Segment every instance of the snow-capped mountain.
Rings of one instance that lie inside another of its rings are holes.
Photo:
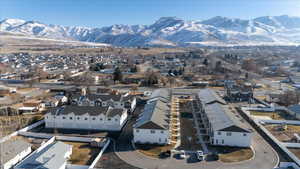
[[[292,17],[285,15],[280,16],[266,16],[248,20],[235,18],[235,19],[218,16],[207,20],[199,21],[187,21],[174,17],[162,17],[154,23],[150,25],[115,25],[99,28],[77,27],[70,27],[46,24],[35,21],[26,21],[18,19],[6,19],[0,22],[0,31],[21,34],[29,36],[58,39],[62,39],[106,43],[118,46],[145,46],[150,45],[177,46],[200,45],[288,45],[300,43],[300,17]]]

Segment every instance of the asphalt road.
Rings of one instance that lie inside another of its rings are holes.
[[[150,158],[134,150],[130,143],[132,136],[132,128],[133,120],[130,120],[126,125],[122,133],[117,141],[115,145],[115,152],[118,157],[127,163],[131,165],[139,168],[154,169],[181,169],[185,168],[192,169],[245,169],[270,169],[274,168],[277,164],[278,158],[277,154],[269,144],[253,129],[254,131],[253,141],[252,145],[255,152],[255,156],[251,159],[246,161],[235,163],[223,163],[219,161],[215,161],[209,162],[205,161],[199,162],[189,163],[185,160],[178,160],[174,158],[160,159]]]

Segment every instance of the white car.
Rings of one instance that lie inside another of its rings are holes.
[[[200,150],[196,152],[197,158],[199,161],[205,160],[204,159],[204,155],[203,151],[200,151]]]
[[[181,150],[180,153],[180,158],[185,159],[186,158],[186,154],[184,150]]]

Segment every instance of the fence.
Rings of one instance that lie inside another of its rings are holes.
[[[6,136],[0,139],[0,143],[2,143],[8,140],[12,137],[17,136],[19,132],[25,132],[34,128],[44,123],[45,121],[43,120],[41,120],[37,122],[24,128],[14,132],[9,135]]]
[[[102,148],[100,152],[92,163],[89,167],[88,169],[93,169],[97,163],[100,159],[102,155],[106,149],[109,145],[111,141],[110,140],[109,138],[106,143],[103,148]]]
[[[279,141],[265,128],[258,122],[260,121],[253,120],[250,116],[250,112],[246,111],[249,109],[245,108],[242,108],[241,111],[243,116],[248,120],[250,124],[256,128],[258,132],[259,132],[263,135],[265,139],[274,145],[275,145],[276,150],[285,154],[285,156],[289,158],[293,161],[299,166],[300,166],[300,160],[291,152]]]

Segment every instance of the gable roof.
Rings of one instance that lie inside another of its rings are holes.
[[[156,99],[159,99],[165,102],[170,102],[171,98],[171,91],[168,89],[156,89],[158,90],[154,90],[151,95],[149,101],[152,101]]]
[[[300,105],[299,104],[295,104],[295,105],[288,106],[288,108],[291,112],[292,111],[297,114],[300,114]]]
[[[51,115],[57,115],[55,116],[63,115],[67,115],[72,113],[78,116],[88,113],[91,116],[97,116],[101,114],[103,114],[108,117],[114,117],[115,115],[119,115],[121,116],[125,110],[126,109],[109,107],[91,106],[77,106],[69,105],[63,107],[55,108],[49,111],[48,113],[51,113]]]
[[[215,103],[217,102],[225,105],[226,103],[216,92],[211,89],[207,88],[205,89],[203,89],[198,92],[198,96],[202,103],[205,104],[210,104]]]
[[[150,102],[149,102],[145,105],[144,110],[141,116],[138,120],[134,126],[135,128],[148,129],[168,129],[169,126],[168,117],[167,117],[169,113],[169,108],[168,104],[160,100],[154,100]]]
[[[205,106],[205,112],[213,130],[222,131],[242,132],[251,132],[250,130],[245,127],[245,126],[237,116],[238,115],[236,115],[228,109],[228,106],[223,105],[219,103],[212,103],[214,104],[209,104]]]

